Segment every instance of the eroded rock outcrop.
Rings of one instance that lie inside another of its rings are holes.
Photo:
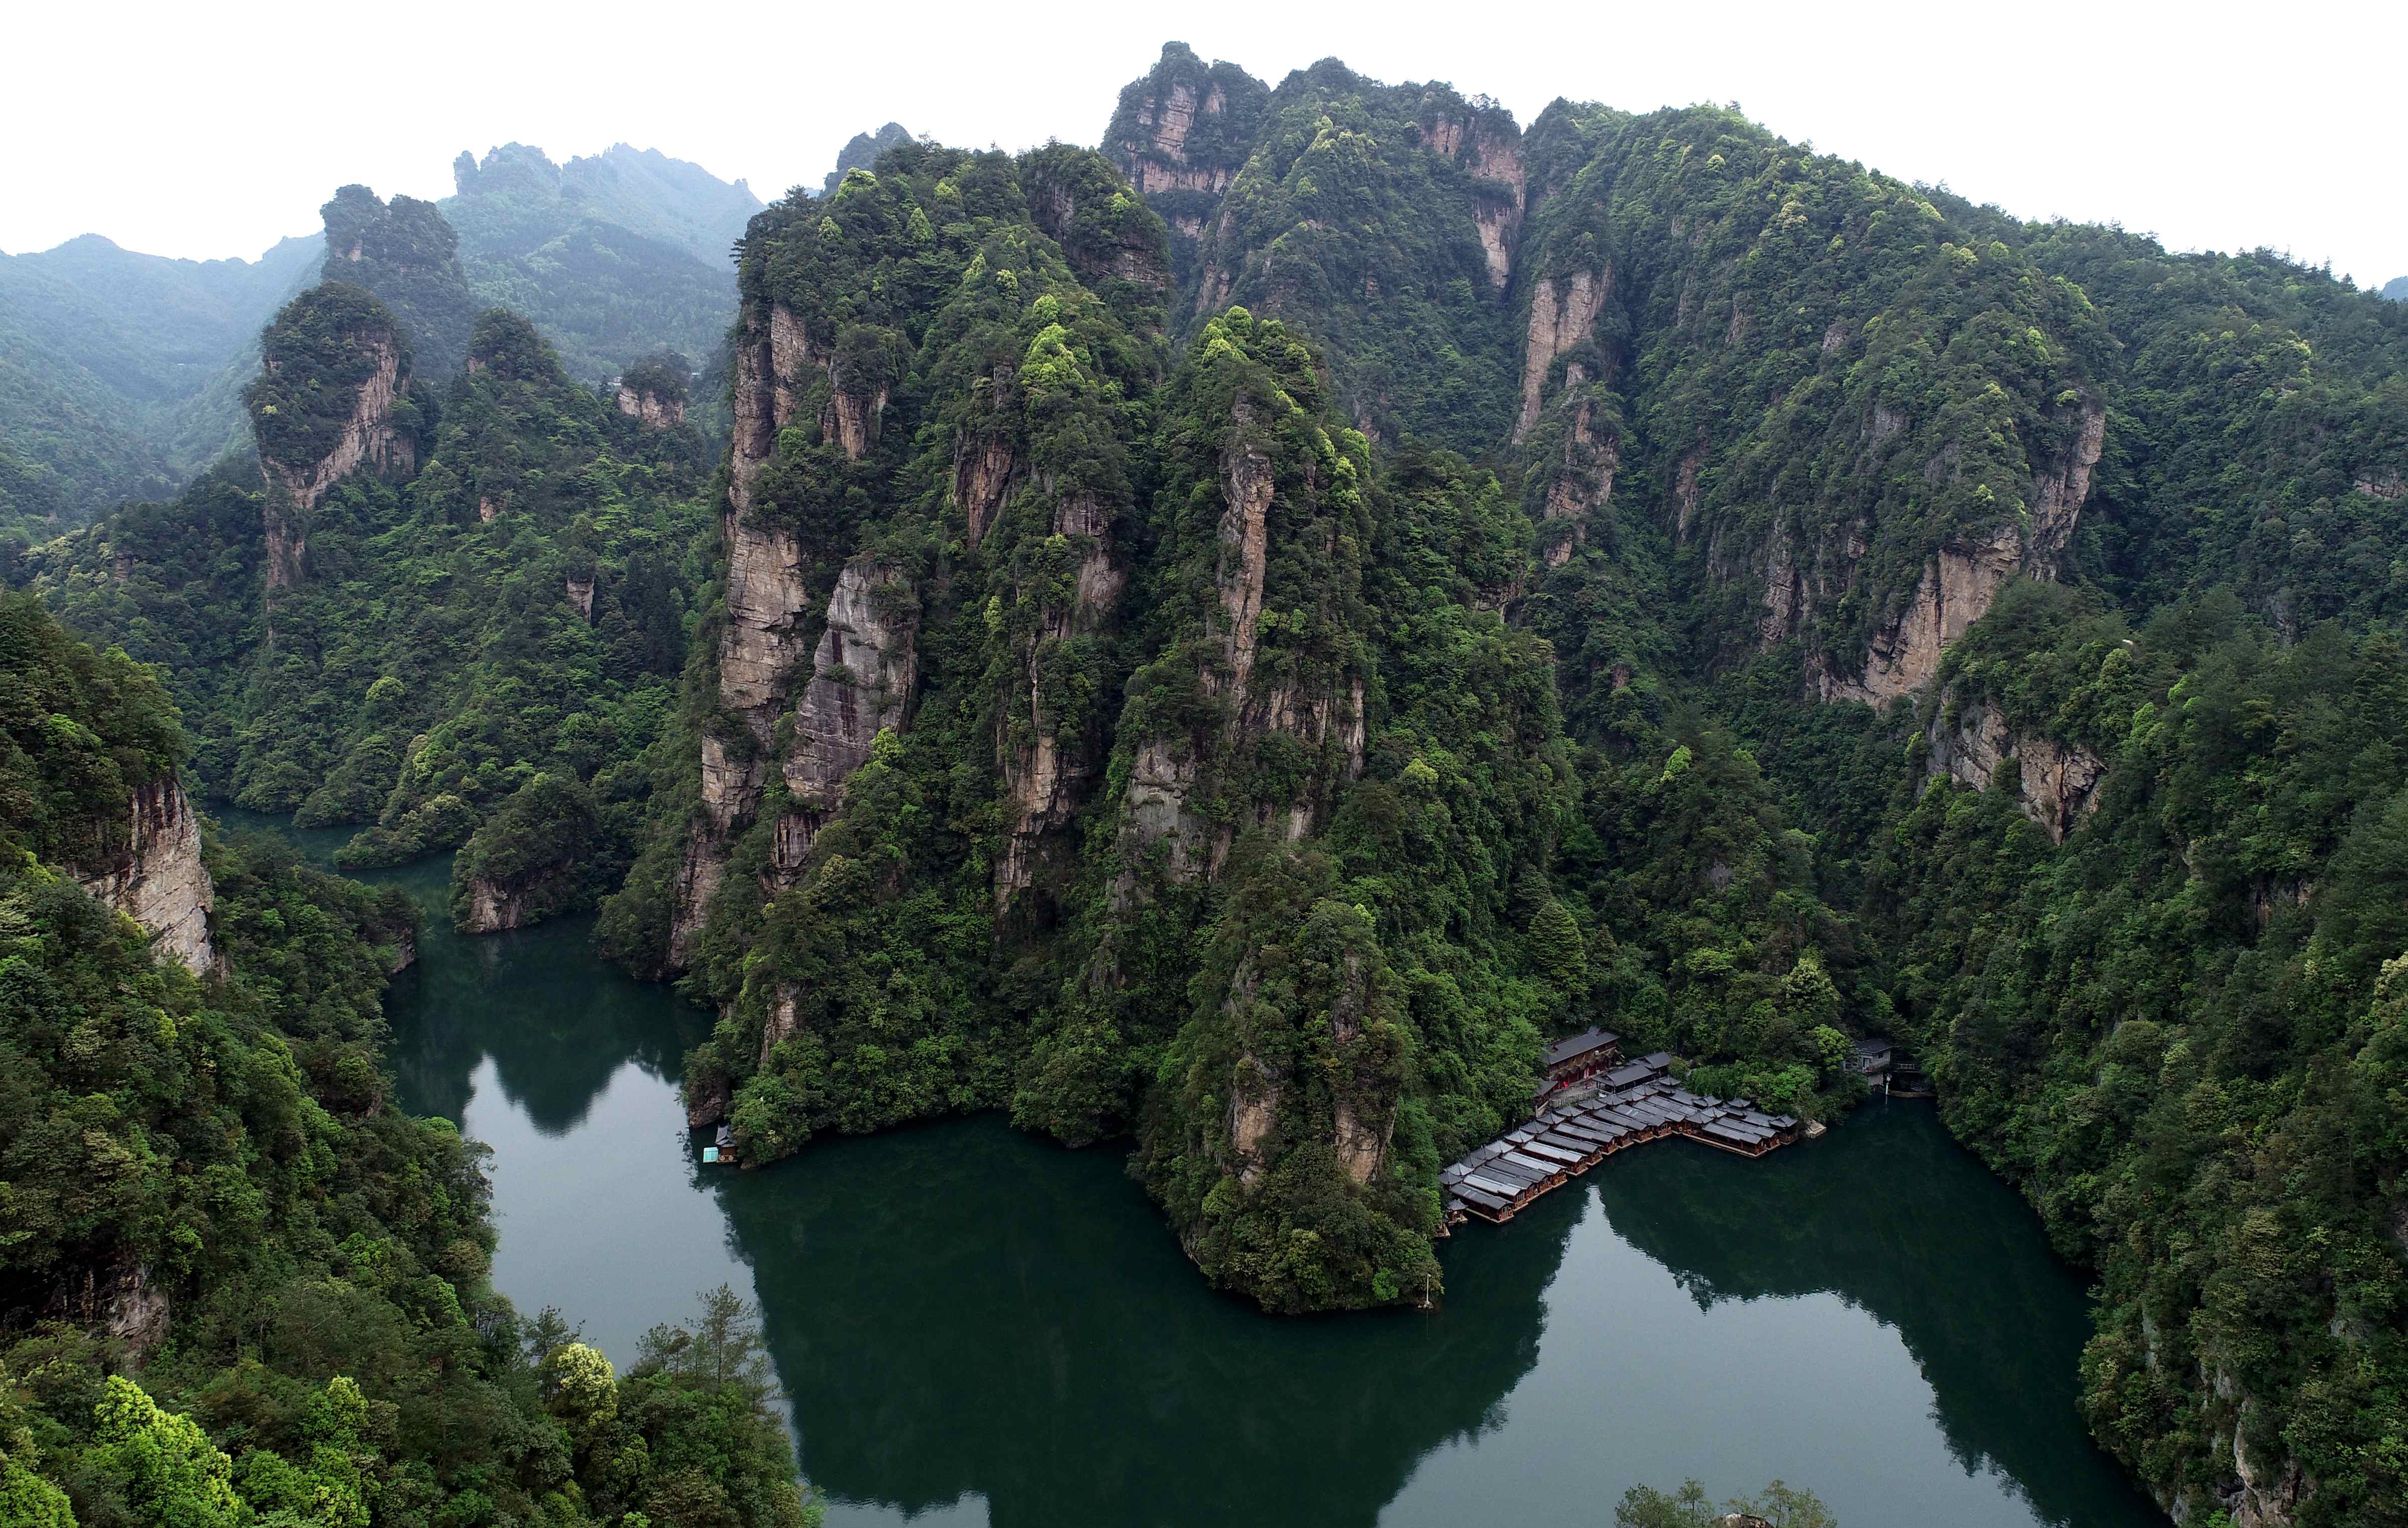
[[[2075,532],[2106,437],[2104,409],[2096,400],[2084,399],[2071,443],[2057,460],[2042,464],[2033,476],[2033,499],[2028,523],[2000,522],[1984,537],[1943,548],[1933,554],[1903,611],[1871,636],[1861,675],[1818,674],[1817,684],[1825,699],[1855,699],[1877,706],[1923,690],[1937,672],[1942,652],[1986,612],[2000,588],[2014,576],[2052,578]],[[1899,433],[1907,426],[1903,417],[1877,408],[1870,435],[1875,444]]]
[[[370,341],[371,371],[356,389],[348,416],[332,449],[314,461],[294,461],[263,454],[263,464],[303,511],[314,508],[333,485],[362,466],[403,476],[414,467],[414,444],[390,428],[388,419],[408,380],[403,356],[395,337],[386,335]]]
[[[74,866],[75,879],[94,898],[131,918],[151,933],[154,944],[199,976],[215,968],[218,958],[209,938],[208,918],[214,906],[214,886],[202,862],[198,820],[179,782],[170,776],[136,788],[129,805],[129,827],[123,850],[105,863]]]
[[[1609,505],[1620,462],[1619,440],[1604,428],[1594,404],[1584,397],[1570,404],[1562,450],[1553,468],[1543,506],[1541,548],[1547,567],[1560,566],[1586,543],[1589,525],[1596,514]]]
[[[2098,804],[2097,790],[2106,764],[2085,747],[2064,745],[2049,737],[2017,735],[1996,702],[1986,699],[1975,707],[1953,708],[1943,706],[1935,711],[1925,733],[1929,746],[1927,779],[1945,775],[1978,791],[1990,789],[2005,761],[2014,760],[2019,777],[2017,802],[2024,814],[2047,833],[2052,842],[2061,842]]]
[[[269,328],[264,348],[262,376],[247,393],[262,468],[271,486],[264,519],[266,546],[266,583],[271,590],[294,585],[305,576],[308,518],[335,484],[365,467],[388,477],[407,475],[415,468],[415,441],[392,424],[394,408],[408,384],[409,353],[389,314],[367,294],[351,288],[321,287],[294,300]],[[331,360],[320,330],[335,330]]]
[[[842,806],[846,780],[867,761],[879,732],[902,729],[917,676],[916,654],[919,606],[905,570],[869,558],[847,564],[829,600],[811,673],[796,711],[792,743],[779,762],[789,803],[778,825],[771,872],[780,884],[789,884],[800,870],[819,827]]]
[[[1612,293],[1612,270],[1602,267],[1597,271],[1578,270],[1537,282],[1532,292],[1526,325],[1522,373],[1521,409],[1512,438],[1517,445],[1526,438],[1544,406],[1547,380],[1557,358],[1591,340],[1595,324]],[[1566,385],[1576,385],[1586,378],[1567,373]]]
[[[867,453],[886,395],[882,386],[848,400],[832,360],[791,310],[773,303],[752,308],[734,348],[733,419],[727,502],[721,520],[727,557],[724,620],[719,648],[719,699],[727,732],[707,731],[700,746],[700,808],[676,878],[669,954],[673,967],[689,964],[710,900],[723,881],[726,856],[758,810],[772,759],[776,729],[801,683],[813,683],[829,663],[813,663],[815,606],[805,549],[795,530],[757,513],[755,485],[778,449],[778,436],[815,392],[826,399],[820,419],[824,435],[854,460]],[[798,865],[810,834],[799,825],[792,835],[781,832],[781,859]]]
[[[668,396],[654,391],[634,387],[623,383],[617,391],[617,407],[623,415],[637,419],[648,428],[667,429],[681,424],[685,419],[686,405],[684,399]]]
[[[1201,89],[1187,80],[1178,80],[1157,94],[1148,96],[1139,107],[1137,120],[1145,136],[1140,143],[1128,145],[1124,166],[1134,188],[1141,194],[1168,191],[1198,191],[1217,193],[1227,186],[1233,171],[1228,164],[1192,163],[1184,150],[1198,116],[1218,117],[1228,105],[1225,89],[1210,83]]]
[[[1509,119],[1483,113],[1465,115],[1444,110],[1417,124],[1424,147],[1465,168],[1483,191],[1472,210],[1492,291],[1502,293],[1509,286],[1527,202],[1526,176],[1519,132]]]
[[[1148,737],[1137,750],[1125,802],[1127,828],[1140,847],[1163,844],[1173,878],[1217,875],[1239,831],[1271,821],[1270,810],[1259,807],[1251,818],[1225,815],[1210,820],[1190,807],[1202,778],[1203,753],[1250,749],[1274,735],[1286,736],[1319,757],[1334,745],[1340,777],[1349,781],[1361,776],[1365,749],[1364,682],[1360,674],[1302,678],[1292,664],[1258,674],[1274,501],[1282,491],[1272,459],[1252,435],[1257,406],[1241,396],[1233,407],[1233,428],[1222,451],[1214,600],[1207,626],[1219,659],[1197,677],[1206,695],[1226,697],[1229,725],[1218,739]],[[1279,814],[1285,837],[1295,841],[1312,831],[1329,804],[1318,791],[1306,790]],[[1309,498],[1323,486],[1307,479],[1295,486]]]
[[[998,908],[1032,884],[1040,851],[1087,801],[1100,766],[1100,741],[1093,727],[1065,723],[1062,697],[1049,693],[1048,667],[1068,644],[1103,629],[1127,579],[1109,543],[1110,513],[1100,500],[1082,493],[1057,505],[1051,529],[1062,554],[1078,559],[1068,603],[1047,603],[1036,636],[1030,641],[997,730],[997,757],[1010,813],[1005,846],[994,871]]]
[[[541,915],[530,916],[530,908],[542,893],[541,887],[512,887],[479,877],[469,881],[466,911],[457,925],[458,933],[479,935],[520,928]]]

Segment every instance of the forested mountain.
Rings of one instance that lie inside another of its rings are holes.
[[[513,143],[491,150],[480,162],[465,151],[453,166],[458,194],[437,205],[460,236],[459,258],[478,304],[508,307],[534,321],[559,350],[567,372],[581,382],[602,381],[664,348],[702,359],[715,354],[734,309],[735,289],[729,249],[761,205],[742,181],[727,185],[694,164],[624,145],[556,166],[538,150]]]
[[[709,449],[685,419],[682,366],[631,371],[630,386],[598,393],[567,380],[552,350],[523,319],[492,308],[473,319],[458,375],[440,387],[418,370],[415,336],[375,293],[331,281],[289,303],[265,335],[264,372],[248,392],[264,479],[212,473],[173,503],[132,507],[29,556],[35,584],[77,628],[168,669],[194,738],[191,769],[208,793],[316,824],[363,824],[342,863],[378,865],[459,845],[502,810],[551,813],[538,857],[484,842],[462,860],[489,871],[460,898],[464,925],[501,927],[592,901],[623,876],[650,778],[642,758],[670,712],[684,656],[683,610],[697,584]],[[450,311],[420,266],[420,310]]]
[[[641,1508],[666,1521],[799,1528],[808,1521],[757,1346],[733,1295],[711,1299],[694,1326],[659,1328],[624,1378],[549,1313],[523,1320],[487,1280],[494,1239],[480,1151],[444,1121],[408,1119],[389,1101],[380,996],[389,974],[409,960],[415,914],[406,898],[302,869],[285,852],[201,833],[178,781],[182,750],[174,707],[151,673],[73,638],[30,596],[0,595],[0,1137],[10,1253],[0,1268],[0,1515],[46,1528],[105,1524],[607,1522]],[[134,889],[165,880],[185,891],[174,910]]]
[[[1070,1142],[1131,1134],[1140,1170],[1207,1274],[1283,1310],[1379,1302],[1423,1285],[1438,1163],[1518,1112],[1541,1036],[1594,1021],[1677,1053],[1698,1085],[1819,1115],[1845,1106],[1848,1035],[1897,1034],[1938,1073],[1952,1126],[2034,1197],[2065,1251],[2099,1269],[2106,1302],[2086,1376],[2097,1430],[2169,1502],[2258,1521],[2398,1521],[2404,1101],[2381,970],[2408,946],[2383,908],[2401,717],[2386,689],[2408,415],[2403,310],[2268,254],[2179,256],[2114,230],[2029,223],[1798,148],[1714,107],[1636,115],[1559,102],[1529,126],[1444,86],[1381,86],[1327,62],[1269,87],[1176,46],[1123,94],[1097,164],[1064,149],[1011,159],[902,146],[819,199],[774,207],[744,241],[724,581],[695,641],[687,781],[603,925],[607,947],[639,969],[678,971],[725,1017],[688,1066],[695,1119],[727,1118],[751,1159],[932,1111],[996,1106]]]
[[[1446,85],[1383,85],[1328,60],[1271,85],[1175,44],[1122,94],[1100,150],[964,152],[908,137],[752,217],[737,250],[724,461],[684,424],[686,361],[658,355],[592,392],[539,332],[632,291],[565,262],[527,319],[474,306],[437,210],[348,189],[328,207],[331,278],[279,314],[248,400],[264,478],[226,472],[34,554],[34,583],[72,626],[166,668],[195,737],[187,770],[208,793],[361,827],[351,864],[455,846],[454,920],[486,930],[605,900],[602,948],[718,1009],[687,1066],[688,1108],[759,1165],[837,1133],[987,1107],[1072,1145],[1117,1139],[1205,1275],[1281,1312],[1365,1307],[1434,1293],[1439,1164],[1526,1113],[1542,1041],[1591,1022],[1670,1053],[1691,1086],[1822,1119],[1856,1099],[1848,1040],[1895,1035],[1937,1077],[1949,1127],[2025,1192],[2102,1293],[2083,1378],[2093,1429],[2171,1507],[2251,1524],[2408,1522],[2408,694],[2397,683],[2408,595],[2408,309],[2267,253],[2176,255],[2117,229],[2031,222],[1794,145],[1713,107],[1635,114],[1559,100],[1529,124]],[[577,217],[576,173],[511,147],[462,172],[462,225]]]
[[[2408,302],[2408,276],[2391,278],[2381,290],[2381,295],[2391,300]]]
[[[254,370],[257,330],[278,305],[308,280],[321,250],[315,237],[285,239],[254,262],[175,260],[128,251],[89,234],[45,252],[0,257],[0,543],[36,540],[72,527],[121,500],[170,494],[244,434],[234,370]]]
[[[283,240],[255,262],[176,260],[130,252],[91,234],[36,255],[0,256],[0,545],[31,543],[72,528],[122,501],[170,498],[222,455],[249,453],[239,393],[259,367],[258,333],[277,308],[314,278],[342,279],[376,290],[413,332],[421,376],[439,381],[459,368],[474,312],[498,305],[533,318],[555,345],[570,376],[590,385],[671,350],[704,364],[715,355],[735,306],[729,249],[761,204],[742,182],[724,183],[696,165],[624,145],[556,167],[537,150],[510,144],[454,165],[460,193],[437,205],[397,196],[389,207],[365,187],[347,188],[322,210],[338,250],[312,236]]]

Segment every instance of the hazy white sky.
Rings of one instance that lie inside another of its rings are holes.
[[[317,207],[342,182],[429,197],[448,194],[453,155],[517,138],[564,160],[622,140],[692,160],[771,199],[796,182],[818,183],[846,137],[891,118],[951,143],[1021,148],[1048,138],[1096,143],[1123,84],[1149,67],[1167,36],[1271,80],[1326,55],[1388,81],[1438,79],[1502,99],[1525,123],[1557,94],[1634,109],[1729,100],[1782,136],[2033,216],[2119,221],[2182,249],[2272,246],[2372,285],[2408,271],[2408,4],[2372,0],[2323,4],[1386,4],[1232,0],[1172,8],[1064,3],[754,5],[671,0],[520,7],[504,0],[123,5],[15,0],[5,25],[10,57],[0,96],[0,250],[22,252],[97,231],[134,250],[185,256],[254,255],[280,236],[315,231]]]

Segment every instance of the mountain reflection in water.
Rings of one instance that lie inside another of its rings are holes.
[[[1846,1525],[2163,1523],[2085,1435],[2075,1407],[2075,1369],[2086,1316],[2079,1278],[2052,1260],[2033,1215],[1944,1135],[1928,1104],[1874,1106],[1814,1142],[1751,1162],[1676,1141],[1626,1153],[1500,1228],[1469,1226],[1440,1248],[1449,1288],[1442,1311],[1277,1320],[1205,1289],[1111,1149],[1066,1152],[982,1117],[812,1146],[793,1162],[745,1174],[699,1167],[676,1099],[678,1059],[709,1021],[667,989],[623,979],[592,958],[588,918],[476,941],[444,929],[444,864],[384,872],[430,911],[420,967],[395,984],[393,1059],[405,1107],[452,1117],[494,1149],[499,1286],[524,1308],[556,1304],[622,1364],[644,1325],[686,1314],[693,1291],[728,1278],[759,1299],[810,1478],[831,1498],[830,1524],[932,1521],[1051,1528],[1138,1524],[1451,1525],[1522,1518],[1603,1524],[1627,1484],[1699,1478],[1720,1495],[1781,1477],[1816,1490]],[[288,835],[320,859],[340,835]]]

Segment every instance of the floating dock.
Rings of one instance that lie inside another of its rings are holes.
[[[1760,1156],[1800,1136],[1800,1122],[1791,1116],[1767,1114],[1745,1099],[1726,1100],[1691,1093],[1669,1078],[1670,1056],[1658,1053],[1606,1072],[1593,1089],[1562,1097],[1531,1121],[1474,1150],[1440,1173],[1449,1228],[1472,1218],[1501,1224],[1537,1198],[1593,1167],[1619,1150],[1671,1135],[1684,1135],[1744,1156]]]

